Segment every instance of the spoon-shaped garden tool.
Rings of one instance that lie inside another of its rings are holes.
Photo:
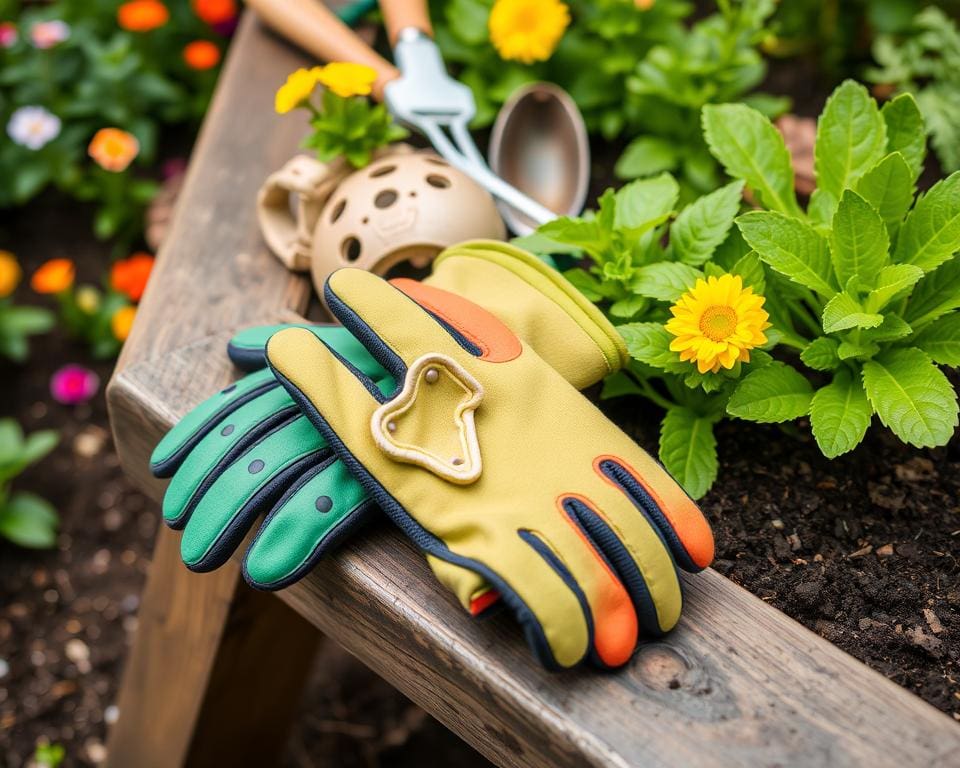
[[[351,61],[368,65],[377,72],[378,78],[373,87],[374,97],[382,99],[396,118],[423,133],[439,153],[453,165],[472,177],[497,198],[538,224],[554,219],[557,215],[490,171],[469,133],[468,126],[476,111],[471,90],[448,75],[437,47],[431,37],[432,31],[425,0],[382,0],[381,7],[397,66],[393,66],[375,52],[318,0],[247,0],[265,22],[293,42],[324,61]]]
[[[521,87],[504,103],[494,124],[489,145],[489,160],[492,171],[559,215],[576,215],[581,212],[588,192],[590,168],[590,151],[586,128],[581,113],[568,93],[556,85],[540,82]],[[502,216],[511,230],[518,234],[529,234],[539,224],[502,201],[499,206]]]

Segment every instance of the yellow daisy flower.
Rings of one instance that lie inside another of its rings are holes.
[[[699,279],[694,287],[681,296],[671,308],[672,318],[665,325],[666,330],[676,338],[670,343],[670,350],[679,352],[682,360],[696,363],[700,373],[717,372],[722,368],[732,369],[737,362],[749,362],[751,349],[766,343],[767,339],[763,331],[770,327],[768,312],[762,309],[765,297],[754,294],[751,287],[743,288],[741,276],[725,274],[717,278]]]
[[[491,42],[503,59],[519,61],[526,64],[547,60],[552,55],[570,22],[568,6],[558,0],[496,0],[489,16],[488,25]]]
[[[318,73],[318,80],[332,92],[344,98],[369,95],[377,78],[377,73],[373,68],[360,64],[345,62],[332,62],[323,67]]]
[[[300,68],[289,75],[284,85],[279,88],[275,97],[275,109],[278,114],[285,114],[298,107],[309,98],[319,79],[321,68],[314,67],[310,69]]]

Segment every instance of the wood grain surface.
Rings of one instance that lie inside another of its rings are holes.
[[[678,629],[663,641],[644,646],[630,666],[613,674],[586,670],[552,674],[539,669],[509,616],[474,622],[433,579],[420,556],[386,523],[377,525],[298,584],[277,594],[280,598],[500,766],[956,766],[960,752],[960,725],[713,571],[685,579],[686,611]],[[266,254],[255,230],[253,207],[258,183],[294,151],[300,132],[294,122],[273,117],[268,103],[277,82],[303,59],[258,28],[247,14],[192,166],[171,239],[162,256],[108,394],[121,458],[136,480],[158,498],[163,490],[147,473],[149,451],[173,422],[235,375],[222,352],[230,331],[304,306],[307,287]],[[164,660],[175,665],[176,638],[169,637]],[[210,574],[188,577],[194,586],[221,578]],[[287,639],[278,631],[273,653],[281,653]]]

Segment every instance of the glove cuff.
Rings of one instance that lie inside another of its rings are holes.
[[[446,249],[436,257],[431,275],[423,283],[455,293],[481,306],[496,316],[576,388],[584,389],[623,367],[629,356],[620,335],[598,309],[558,272],[526,251],[506,243],[494,241],[469,241]]]

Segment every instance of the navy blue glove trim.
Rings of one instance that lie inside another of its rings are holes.
[[[665,634],[659,624],[656,608],[641,570],[620,539],[601,517],[588,506],[577,499],[570,498],[563,501],[562,506],[570,518],[582,531],[624,586],[632,601],[641,632],[645,637],[658,638]]]
[[[150,464],[151,473],[158,478],[167,478],[173,475],[190,452],[195,448],[197,444],[219,425],[222,420],[236,411],[242,406],[277,387],[279,383],[272,379],[240,396],[227,402],[210,416],[174,453],[162,461]]]
[[[692,559],[670,523],[658,505],[648,493],[624,467],[610,459],[600,462],[600,468],[604,475],[620,486],[637,507],[647,518],[667,546],[676,563],[686,571],[694,573],[704,569],[698,565]]]
[[[289,407],[275,413],[270,418],[256,424],[233,445],[206,475],[195,489],[177,517],[172,520],[166,520],[167,526],[177,531],[186,526],[192,513],[196,506],[209,489],[225,471],[253,446],[296,420],[301,414],[295,404],[291,403]]]

